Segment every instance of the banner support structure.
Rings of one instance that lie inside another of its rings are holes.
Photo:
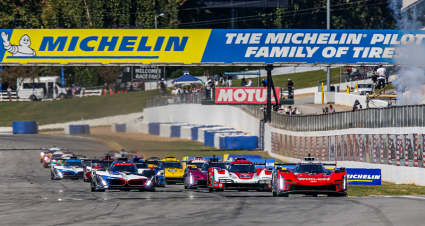
[[[268,64],[265,68],[267,72],[267,102],[266,115],[265,122],[267,123],[271,122],[271,92],[272,78],[272,74],[273,66],[272,64]]]
[[[331,73],[330,68],[331,70],[330,66],[327,66],[327,92],[330,92]],[[327,0],[327,30],[330,30],[330,0]]]

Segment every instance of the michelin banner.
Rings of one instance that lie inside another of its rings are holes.
[[[0,64],[9,64],[18,63],[22,64],[49,63],[67,64],[71,63],[102,64],[126,63],[135,64],[209,64],[220,65],[236,63],[241,64],[281,64],[290,63],[307,64],[322,63],[374,64],[379,63],[398,64],[403,63],[420,64],[418,54],[424,50],[425,31],[419,30],[411,31],[389,30],[316,30],[312,29],[302,30],[267,29],[162,29],[153,30],[145,29],[53,29],[0,29],[2,45],[0,47]]]
[[[348,185],[378,185],[378,186],[382,185],[381,169],[372,169],[352,168],[348,168],[346,169],[347,173],[347,177]]]

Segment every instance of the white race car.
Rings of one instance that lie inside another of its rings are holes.
[[[155,191],[155,177],[150,177],[144,176],[139,174],[138,170],[134,163],[129,161],[114,161],[108,169],[104,171],[100,170],[93,170],[91,178],[91,192],[103,192],[106,190],[126,190],[151,191]]]
[[[240,191],[247,190],[267,191],[271,191],[272,172],[273,171],[265,168],[256,168],[254,164],[250,161],[243,159],[238,158],[231,163],[227,169],[213,168],[213,172],[210,176],[209,180],[212,182],[209,186],[209,192],[214,191],[227,190],[231,189]]]
[[[51,178],[52,180],[71,179],[77,180],[78,179],[83,178],[83,174],[84,166],[81,160],[76,157],[69,157],[69,159],[62,159],[62,161],[65,161],[63,165],[59,164],[51,164]]]

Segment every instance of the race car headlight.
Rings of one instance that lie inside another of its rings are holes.
[[[103,186],[107,186],[107,184],[105,180],[104,181],[103,177],[99,176],[97,177],[100,182]]]
[[[159,170],[156,175],[159,176],[164,176],[164,170]]]
[[[347,179],[345,174],[344,176],[343,179],[344,177],[343,181],[343,185],[342,185],[344,190],[346,190],[347,183]]]
[[[279,179],[279,187],[282,191],[284,188],[284,181],[282,176],[280,176]]]
[[[42,157],[46,154],[44,152],[41,152],[41,157]]]
[[[57,174],[59,177],[63,177],[63,174],[58,170],[57,169]]]
[[[193,184],[193,174],[191,173],[190,172],[189,177],[190,184]]]
[[[152,179],[151,179],[147,181],[146,186],[151,186],[152,182]]]

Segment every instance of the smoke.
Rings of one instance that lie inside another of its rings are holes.
[[[409,105],[418,104],[425,100],[425,70],[417,65],[424,65],[425,59],[425,49],[424,45],[405,45],[403,51],[405,55],[401,58],[393,58],[396,64],[400,66],[402,70],[399,70],[399,77],[391,83],[397,89],[396,105]],[[400,31],[399,36],[410,33],[410,30],[418,30],[424,27],[420,21],[415,18],[416,14],[411,10],[400,10],[403,6],[402,0],[390,0],[389,3],[388,8],[392,10],[394,18],[396,22],[396,29],[402,30]]]

